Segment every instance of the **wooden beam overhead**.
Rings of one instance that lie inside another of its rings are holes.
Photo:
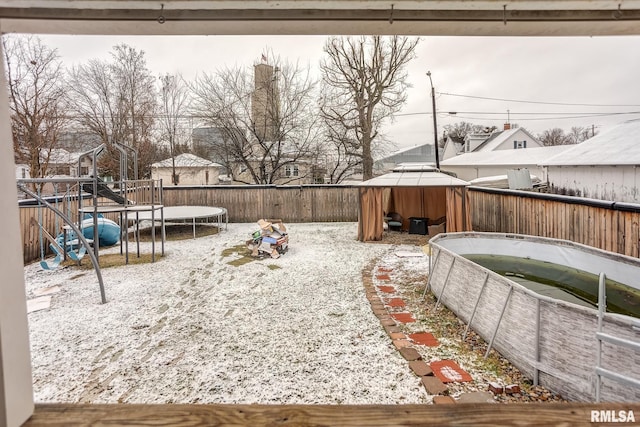
[[[240,2],[236,1],[209,1],[169,0],[164,2],[80,0],[20,1],[0,0],[0,23],[4,32],[88,34],[292,34],[396,34],[419,35],[520,35],[530,36],[615,35],[640,34],[640,0],[617,1],[497,1],[493,0],[475,1],[454,0],[444,1],[411,1],[397,0],[393,2],[373,1],[297,1],[293,0]]]

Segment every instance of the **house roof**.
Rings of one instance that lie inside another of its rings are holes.
[[[543,162],[542,165],[549,166],[622,165],[640,165],[640,118],[624,122],[603,131],[599,134],[577,145],[572,146],[567,150]]]
[[[446,140],[443,149],[442,148],[443,155],[447,153],[447,149],[448,151],[450,146],[453,151],[454,151],[455,155],[463,151],[464,143],[464,139],[462,138],[449,136]]]
[[[426,146],[431,146],[434,144],[432,143],[426,143],[424,144],[416,145],[408,147],[403,148],[396,151],[383,158],[383,159],[395,156],[396,155],[401,154]]]
[[[435,171],[424,171],[420,172],[393,172],[359,183],[359,186],[368,187],[448,187],[455,186],[457,187],[470,185],[467,182],[443,173]]]
[[[221,165],[217,163],[210,161],[189,153],[184,153],[175,157],[175,167],[221,167]],[[157,168],[172,167],[172,162],[171,158],[169,158],[152,164],[152,167]]]
[[[77,163],[80,153],[75,152],[75,153],[70,152],[64,149],[59,148],[55,148],[50,150],[49,160],[49,164],[68,164]],[[45,157],[47,153],[44,149],[40,157]]]
[[[526,129],[522,128],[512,128],[510,129],[493,133],[490,137],[479,145],[473,152],[488,151],[492,151],[520,131],[526,134],[532,140],[538,141],[537,139],[529,133]]]
[[[375,159],[375,163],[387,163],[389,162],[396,163],[398,157],[408,157],[406,156],[417,158],[424,158],[426,154],[422,151],[427,151],[428,146],[429,156],[435,156],[433,149],[433,143],[426,143],[402,148],[392,153],[385,155],[382,157]]]
[[[404,162],[397,165],[393,170],[393,172],[430,172],[437,171],[435,163],[427,162],[428,163],[422,162]]]
[[[441,167],[452,166],[515,166],[538,165],[550,158],[570,149],[573,146],[562,146],[536,147],[531,148],[503,150],[474,152],[462,154],[442,161],[440,163]]]

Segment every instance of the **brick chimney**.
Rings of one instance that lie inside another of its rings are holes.
[[[510,130],[511,128],[511,127],[510,123],[504,123],[504,130]]]

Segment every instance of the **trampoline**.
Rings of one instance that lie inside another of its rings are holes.
[[[226,208],[205,206],[166,206],[163,208],[164,222],[175,222],[179,221],[184,222],[191,221],[193,228],[193,237],[196,238],[196,220],[201,219],[214,219],[216,224],[221,230],[223,223],[226,231],[228,223],[228,214]],[[155,216],[152,218],[151,212],[142,212],[138,215],[140,220],[148,220],[159,221],[162,219]]]

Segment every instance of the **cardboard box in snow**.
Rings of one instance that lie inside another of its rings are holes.
[[[278,258],[288,250],[288,234],[285,226],[280,219],[261,219],[257,221],[259,229],[251,234],[252,238],[246,242],[248,249],[252,251],[252,256],[270,256],[273,258]]]

